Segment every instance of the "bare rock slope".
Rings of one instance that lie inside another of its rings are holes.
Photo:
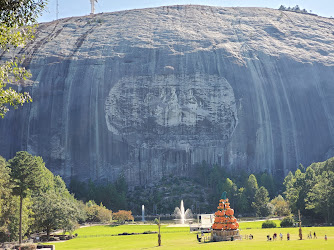
[[[334,154],[334,20],[315,16],[262,8],[230,8],[187,5],[126,11],[69,18],[41,24],[38,29],[36,40],[15,53],[25,56],[25,64],[32,72],[32,85],[29,89],[35,101],[18,111],[11,111],[8,116],[0,121],[0,154],[8,158],[13,156],[17,150],[27,150],[31,153],[42,156],[51,170],[68,180],[73,177],[96,180],[114,180],[123,172],[131,185],[143,185],[158,180],[165,175],[189,175],[196,165],[204,161],[210,164],[217,164],[236,170],[267,171],[281,177],[300,163],[306,165],[314,161],[322,161]]]

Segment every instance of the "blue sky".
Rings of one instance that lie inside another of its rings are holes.
[[[248,7],[262,7],[277,8],[282,4],[286,6],[293,6],[297,5],[319,15],[329,17],[334,15],[334,0],[187,0],[122,0],[118,1],[112,0],[99,0],[95,5],[95,13],[119,11],[120,10],[126,10],[140,8],[155,7],[159,6],[183,4],[199,4],[217,6],[235,7],[239,6]],[[90,0],[58,0],[59,6],[58,16],[59,18],[88,15],[90,12]],[[48,6],[43,16],[39,18],[39,22],[51,21],[56,19],[56,4],[57,0],[49,0]]]

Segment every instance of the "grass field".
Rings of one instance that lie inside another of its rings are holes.
[[[240,241],[226,242],[198,243],[196,237],[196,233],[189,233],[189,227],[170,227],[166,225],[161,225],[162,245],[159,249],[217,249],[221,248],[236,249],[329,249],[334,249],[334,227],[323,227],[303,228],[303,235],[306,240],[298,241],[298,228],[286,228],[264,229],[259,228],[259,222],[240,222],[240,232],[242,236],[252,234],[255,238],[252,240],[244,239]],[[157,234],[114,236],[109,235],[126,232],[129,233],[133,232],[158,231],[157,225],[123,225],[121,226],[97,226],[81,228],[76,231],[79,236],[75,239],[64,242],[55,243],[57,250],[66,249],[94,249],[98,250],[107,249],[153,249],[157,247]],[[272,236],[275,231],[278,235],[281,231],[284,236],[283,240],[271,241],[267,241],[267,234]],[[318,239],[306,239],[309,231],[317,233]],[[286,235],[289,231],[291,240],[287,242]],[[326,233],[329,241],[323,240]]]
[[[239,222],[239,228],[240,230],[245,229],[261,229],[262,227],[262,223],[265,221],[249,221],[251,222],[246,221],[244,222]],[[280,220],[271,220],[276,223],[277,227],[280,227]]]

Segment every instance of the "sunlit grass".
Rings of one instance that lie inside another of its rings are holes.
[[[196,233],[189,233],[189,227],[169,227],[166,225],[161,225],[162,239],[162,246],[158,249],[217,249],[221,248],[236,249],[328,249],[334,249],[334,227],[323,227],[303,228],[303,232],[304,240],[300,241],[298,235],[298,228],[286,228],[264,229],[257,228],[260,224],[257,222],[240,222],[240,232],[243,236],[251,234],[255,237],[253,240],[242,239],[241,241],[209,243],[198,243],[196,237]],[[79,234],[78,238],[64,242],[55,243],[57,250],[66,249],[152,249],[157,247],[157,234],[121,235],[123,236],[106,236],[113,235],[125,232],[130,233],[134,232],[139,233],[147,231],[158,231],[157,225],[123,225],[121,226],[98,226],[81,228],[74,232]],[[279,235],[281,231],[284,236],[283,240],[271,241],[267,241],[267,235],[272,236],[275,232]],[[318,239],[306,239],[310,231],[317,233]],[[286,235],[289,231],[291,238],[290,242],[286,240]],[[323,240],[326,233],[328,237],[328,241]]]
[[[262,228],[262,223],[265,221],[253,221],[251,222],[239,222],[240,227],[238,228],[243,229],[258,229]],[[277,227],[280,227],[280,222],[282,221],[278,220],[271,220],[276,223]]]

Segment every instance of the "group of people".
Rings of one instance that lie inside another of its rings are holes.
[[[274,233],[272,237],[269,236],[271,235],[267,235],[267,241],[272,241],[277,240],[277,233]],[[204,233],[202,232],[200,237],[198,233],[197,236],[198,243],[199,241],[200,243],[203,236],[204,238]],[[253,239],[253,235],[251,233],[248,237],[248,235],[244,236],[251,240]],[[308,239],[312,239],[312,233],[310,232],[307,237]],[[315,231],[313,234],[313,239],[317,239],[317,236]],[[283,234],[281,233],[279,234],[280,240],[283,240]],[[287,236],[287,240],[290,240],[290,235],[288,231]],[[325,239],[327,242],[327,235],[325,235]]]
[[[269,241],[274,240],[272,241],[277,240],[277,233],[274,233],[272,238],[271,236],[270,238],[270,235],[267,235],[267,240]],[[280,232],[279,236],[282,241],[283,239],[283,234],[281,233]],[[291,234],[287,233],[287,240],[290,240],[290,235]]]
[[[277,240],[277,234],[275,233],[274,232],[273,237],[270,237],[270,235],[267,235],[267,241],[276,240]],[[310,232],[307,237],[308,239],[312,239],[312,233]],[[313,239],[317,239],[317,236],[315,231],[313,234]],[[283,239],[283,234],[281,233],[280,232],[279,236],[282,241]],[[290,235],[291,234],[287,233],[287,240],[290,240]],[[325,235],[325,239],[327,242],[327,235]]]
[[[308,239],[312,239],[312,234],[310,230],[310,233],[308,235]],[[315,232],[313,234],[313,239],[317,239],[317,236]],[[326,234],[324,238],[325,240],[326,242],[327,240],[327,236]]]
[[[307,238],[310,239],[312,239],[312,235],[311,230],[310,233],[309,233]],[[316,233],[314,231],[313,236],[313,238],[316,239],[317,239]],[[327,237],[325,234],[325,238],[327,241]]]

